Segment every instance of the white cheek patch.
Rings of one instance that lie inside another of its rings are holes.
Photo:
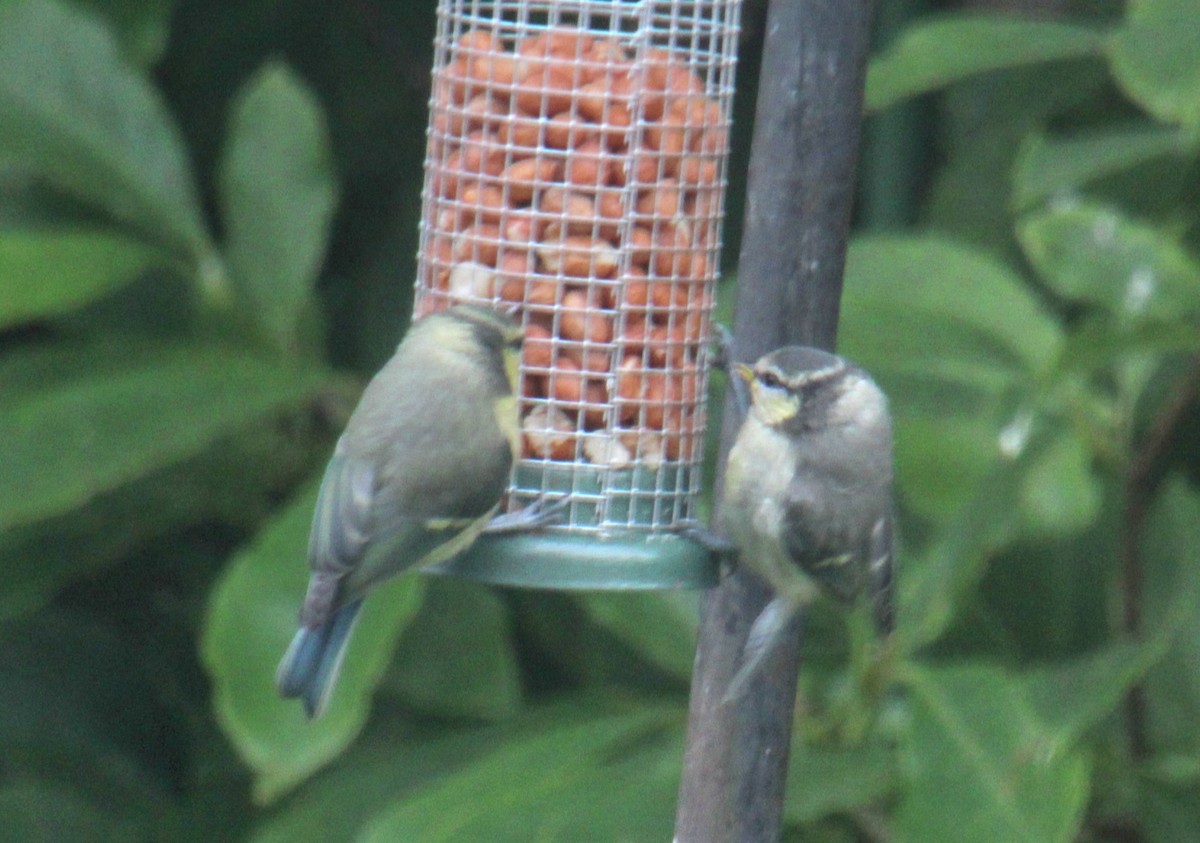
[[[874,426],[882,422],[886,409],[886,401],[881,391],[869,380],[859,377],[853,377],[848,381],[846,389],[834,406],[835,421],[842,423],[854,420],[863,426]]]

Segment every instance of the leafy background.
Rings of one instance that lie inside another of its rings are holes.
[[[432,3],[154,0],[0,0],[0,727],[0,837],[22,841],[669,840],[694,639],[695,594],[573,595],[495,590],[467,582],[407,577],[370,602],[329,716],[310,726],[272,694],[271,673],[295,622],[315,476],[367,375],[387,357],[407,318],[432,32]],[[859,618],[822,606],[813,614],[787,794],[785,839],[810,841],[1194,841],[1200,827],[1200,35],[1193,0],[1132,0],[1128,5],[1041,3],[1037,19],[882,2],[856,231],[847,272],[840,347],[875,372],[893,399],[903,537],[900,628],[895,646],[878,659]],[[746,5],[725,293],[729,298],[763,2]]]

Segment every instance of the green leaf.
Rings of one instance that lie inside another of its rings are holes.
[[[59,843],[66,840],[83,841],[90,843],[119,843],[133,839],[149,839],[150,829],[133,826],[128,818],[114,814],[110,806],[91,799],[74,788],[59,782],[7,777],[0,789],[0,815],[4,821],[5,839],[27,843]]]
[[[896,398],[892,405],[896,420],[894,451],[897,489],[907,508],[924,517],[943,524],[953,520],[1000,456],[998,424],[989,414],[969,415],[965,412],[938,416],[932,411],[916,413],[902,405],[913,395],[905,389],[905,384],[886,378],[882,381]],[[962,406],[975,406],[953,395],[949,390],[941,390],[943,400],[952,406],[962,400]]]
[[[174,0],[72,0],[75,4],[91,9],[94,13],[104,15],[132,60],[145,67],[151,67],[159,61],[167,44],[171,14],[175,5]]]
[[[1063,345],[1059,367],[1059,376],[1088,375],[1109,371],[1121,363],[1131,360],[1156,360],[1200,349],[1200,327],[1177,320],[1168,324],[1140,322],[1132,323],[1103,314],[1094,314],[1089,318],[1085,318],[1072,325],[1072,329]]]
[[[1169,785],[1153,781],[1141,782],[1139,826],[1144,838],[1155,843],[1193,843],[1196,835],[1196,829],[1200,827],[1200,790],[1194,782],[1183,785]]]
[[[26,779],[43,782],[56,781],[71,789],[81,808],[85,802],[103,810],[109,819],[126,826],[127,839],[149,839],[147,826],[170,820],[172,804],[170,762],[183,752],[183,734],[177,730],[174,715],[156,699],[151,675],[128,642],[94,619],[59,611],[42,613],[24,623],[0,625],[0,753],[5,759],[5,784]],[[146,734],[157,735],[156,742],[145,741]],[[11,830],[6,816],[5,835]]]
[[[430,579],[425,588],[425,596],[416,619],[406,628],[381,689],[397,694],[408,703],[437,717],[497,720],[514,715],[523,704],[520,670],[512,636],[512,620],[503,600],[483,585],[447,577]]]
[[[1036,668],[1027,675],[1026,682],[1031,702],[1040,719],[1062,734],[1064,741],[1071,742],[1081,739],[1085,731],[1095,726],[1119,709],[1129,688],[1141,679],[1154,663],[1161,658],[1171,636],[1159,634],[1146,644],[1118,643],[1067,662]],[[1174,627],[1164,626],[1164,631],[1174,631]]]
[[[4,441],[5,457],[0,463],[0,530],[67,512],[101,494],[198,452],[217,438],[311,395],[327,375],[319,370],[300,370],[221,346],[141,346],[113,343],[101,345],[54,346],[11,352],[0,357],[0,441]]]
[[[678,773],[679,731],[676,712],[644,708],[626,713],[584,711],[542,716],[535,729],[511,737],[478,761],[435,782],[384,811],[368,825],[359,839],[363,843],[404,840],[438,843],[442,841],[482,840],[518,843],[527,841],[626,840],[666,839],[670,832]]]
[[[1012,206],[1019,210],[1028,208],[1053,196],[1076,190],[1099,178],[1128,170],[1152,160],[1171,155],[1182,156],[1194,153],[1195,143],[1187,133],[1154,125],[1138,124],[1065,137],[1036,133],[1023,143],[1015,165],[1013,177]]]
[[[96,300],[127,283],[162,260],[163,256],[140,242],[115,233],[83,230],[61,231],[0,231],[0,329],[42,317],[50,317],[65,313]]]
[[[12,0],[0,6],[0,142],[0,158],[40,176],[64,190],[140,230],[148,239],[190,259],[195,268],[213,259],[183,140],[159,94],[125,61],[110,33],[89,15],[49,0]]]
[[[1033,375],[1049,368],[1063,342],[1060,328],[1041,308],[1016,274],[981,251],[939,236],[862,236],[851,242],[847,262],[839,345],[843,353],[870,370],[891,398],[891,409],[896,422],[897,481],[907,506],[927,517],[943,520],[953,517],[999,455],[999,436],[1012,411],[1011,393]]]
[[[1156,619],[1165,626],[1173,624],[1176,632],[1164,656],[1148,675],[1144,685],[1147,698],[1147,732],[1151,747],[1155,752],[1200,754],[1200,731],[1197,727],[1196,712],[1200,710],[1200,675],[1195,668],[1200,662],[1200,496],[1182,480],[1174,479],[1164,485],[1146,524],[1140,559],[1145,577],[1143,615],[1148,626]]]
[[[1010,16],[984,16],[971,14],[921,21],[911,26],[871,62],[867,78],[866,105],[869,111],[885,108],[908,97],[938,89],[984,72],[1045,62],[1100,54],[1105,43],[1103,32],[1084,26],[1046,21],[1021,20]]]
[[[1028,843],[1068,843],[1078,833],[1088,798],[1088,766],[1080,753],[1065,744],[1062,736],[1040,721],[1021,683],[997,668],[982,666],[914,668],[906,675],[913,702],[912,727],[903,750],[908,783],[896,815],[895,828],[897,841],[955,840],[961,843]]]
[[[1129,319],[1152,318],[1172,322],[1182,314],[1200,311],[1200,267],[1175,240],[1156,227],[1129,219],[1118,210],[1090,204],[1072,204],[1026,215],[1018,224],[1017,235],[1027,257],[1047,283],[1064,296],[1097,305]]]
[[[226,235],[225,252],[235,283],[249,312],[280,345],[290,348],[297,340],[298,327],[305,310],[311,306],[315,283],[327,246],[337,194],[327,132],[319,103],[305,85],[282,64],[268,64],[245,85],[234,102],[227,143],[219,168],[219,182]]]
[[[1115,31],[1110,46],[1110,62],[1113,74],[1126,93],[1160,120],[1200,128],[1200,29],[1196,25],[1196,7],[1193,0],[1130,0],[1124,24]]]
[[[1092,471],[1092,455],[1082,441],[1068,431],[1063,431],[1038,454],[1022,478],[1021,505],[1026,527],[1037,535],[1064,535],[1077,533],[1089,526],[1098,515],[1101,504],[1100,480]]]
[[[87,505],[59,516],[0,533],[0,569],[6,573],[0,583],[0,620],[27,614],[48,602],[60,589],[115,563],[126,561],[129,554],[170,533],[203,524],[208,528],[215,523],[250,531],[277,506],[279,495],[311,473],[317,448],[323,457],[329,443],[314,433],[312,440],[298,437],[295,425],[271,423],[218,439],[195,456],[152,473],[92,499]]]
[[[256,843],[347,843],[357,838],[361,827],[382,810],[396,803],[400,798],[448,773],[460,770],[491,749],[514,730],[514,722],[478,728],[432,723],[427,720],[416,723],[408,717],[382,712],[367,724],[360,739],[336,760],[263,816],[251,838]]]
[[[935,539],[924,553],[910,555],[902,560],[899,584],[898,635],[909,652],[937,639],[961,610],[965,594],[978,584],[991,557],[1016,537],[1019,527],[1018,490],[1028,461],[1038,452],[1036,446],[1025,449],[1016,459],[998,459],[984,477],[976,483],[969,496],[959,507],[954,516],[943,525]]]
[[[695,655],[697,621],[699,613],[697,596],[693,593],[647,592],[643,593],[598,592],[581,595],[581,602],[591,620],[607,630],[653,664],[685,680],[690,678]]]
[[[259,533],[252,545],[236,555],[213,592],[201,646],[203,660],[215,686],[214,706],[223,729],[254,773],[254,796],[260,802],[270,802],[309,777],[344,750],[359,735],[369,712],[372,695],[390,660],[398,636],[420,606],[421,580],[414,576],[400,577],[377,589],[365,603],[348,650],[337,688],[322,718],[309,722],[297,700],[281,700],[274,685],[276,667],[296,630],[309,572],[306,564],[308,537],[319,483],[313,483]]]
[[[848,251],[840,345],[873,369],[909,372],[945,382],[998,389],[1007,386],[1013,375],[1036,372],[1053,360],[1062,337],[1058,325],[1043,310],[1017,274],[985,252],[936,235],[902,236],[881,235],[855,238]]]
[[[790,755],[785,802],[785,815],[788,822],[813,823],[831,814],[855,811],[883,797],[896,786],[896,760],[893,752],[882,746],[869,744],[840,750],[804,745],[794,746]]]

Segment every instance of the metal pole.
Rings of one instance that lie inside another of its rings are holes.
[[[734,337],[736,358],[749,361],[782,344],[807,344],[830,349],[834,347],[859,139],[870,20],[870,0],[769,0],[739,266]],[[740,568],[704,597],[676,824],[675,843],[766,843],[779,840],[800,647],[799,623],[786,646],[780,646],[745,695],[730,704],[721,705],[752,622],[770,597],[764,583]],[[722,430],[722,466],[737,430],[727,423]]]

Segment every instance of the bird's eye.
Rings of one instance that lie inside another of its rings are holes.
[[[782,387],[783,385],[782,381],[778,375],[772,371],[762,373],[759,377],[760,381],[766,388],[774,389]]]

